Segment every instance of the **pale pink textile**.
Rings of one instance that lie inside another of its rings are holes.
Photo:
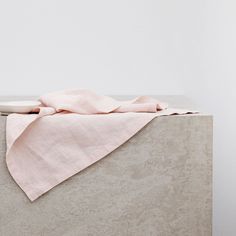
[[[32,202],[43,194],[70,177],[104,157],[124,143],[149,122],[154,118],[158,116],[176,114],[184,114],[191,111],[167,108],[167,105],[149,97],[141,97],[128,101],[118,101],[106,96],[101,96],[86,90],[70,90],[43,95],[40,100],[44,106],[37,109],[38,114],[12,114],[7,117],[7,151],[6,160],[9,171],[14,179]]]

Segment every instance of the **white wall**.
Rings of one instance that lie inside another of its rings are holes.
[[[60,1],[53,0],[27,1],[9,0],[0,2],[0,95],[25,94],[38,94],[59,89],[79,87],[93,89],[101,93],[114,94],[178,94],[183,92],[182,87],[179,81],[182,77],[181,60],[178,55],[182,53],[182,47],[181,39],[178,33],[178,21],[175,21],[177,15],[175,8],[178,3],[173,0],[169,1],[135,0],[121,0],[117,1],[103,0],[92,0],[82,1],[74,0]]]
[[[191,52],[185,51],[186,59],[189,63],[185,71],[185,88],[186,94],[192,98],[202,109],[211,113],[214,115],[214,163],[213,161],[214,173],[213,179],[214,185],[213,220],[213,236],[236,236],[236,109],[234,108],[236,100],[236,16],[236,2],[232,0],[206,0],[201,10],[199,23],[200,31],[191,34],[192,40],[186,42],[187,46],[191,44]],[[197,12],[193,9],[190,9],[194,15]],[[194,51],[199,53],[189,55]]]

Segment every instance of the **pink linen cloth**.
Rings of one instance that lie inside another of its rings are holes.
[[[31,201],[33,201],[54,187],[107,155],[117,148],[129,139],[155,117],[164,115],[181,114],[191,113],[185,110],[167,108],[167,104],[159,102],[155,99],[143,96],[127,101],[118,101],[110,97],[98,95],[88,90],[68,90],[44,95],[40,99],[42,106],[36,109],[37,114],[12,114],[7,117],[7,125],[6,130],[7,134],[7,149],[6,160],[9,171],[14,179]]]

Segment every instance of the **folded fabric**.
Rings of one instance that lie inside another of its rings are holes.
[[[119,101],[107,96],[101,96],[87,90],[68,90],[44,95],[40,99],[42,106],[36,109],[37,114],[12,114],[7,117],[7,145],[6,162],[10,173],[14,179],[31,201],[33,201],[60,183],[101,159],[117,148],[129,139],[155,117],[166,115],[192,113],[188,110],[184,110],[167,108],[167,104],[160,102],[155,99],[143,96],[127,101]]]

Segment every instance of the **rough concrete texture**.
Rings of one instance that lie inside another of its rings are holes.
[[[100,161],[61,184],[34,202],[30,202],[8,173],[5,161],[5,125],[6,117],[0,117],[0,235],[7,236],[115,236],[192,236],[211,236],[212,222],[212,117],[205,115],[185,115],[179,116],[158,117],[122,146]]]

